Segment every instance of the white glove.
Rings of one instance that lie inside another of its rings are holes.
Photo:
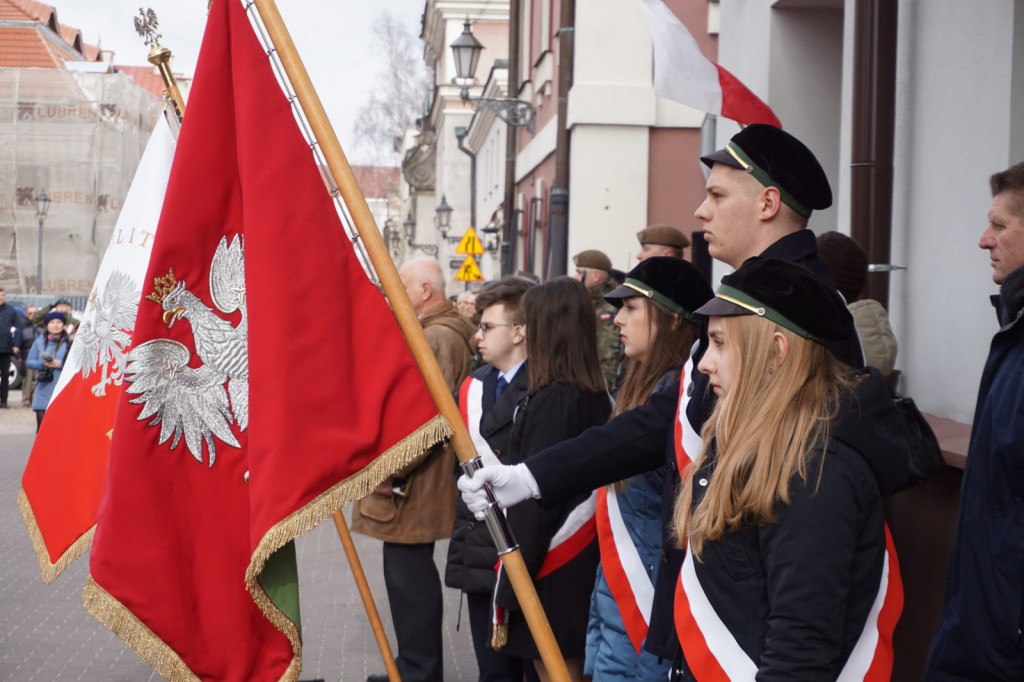
[[[458,487],[462,493],[462,498],[470,510],[478,520],[483,520],[489,503],[484,487],[484,483],[489,483],[499,507],[508,508],[528,499],[540,497],[540,491],[535,479],[524,462],[513,465],[486,466],[474,473],[472,477],[462,475],[458,480]]]

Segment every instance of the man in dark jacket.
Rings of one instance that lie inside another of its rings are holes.
[[[21,323],[19,313],[11,306],[6,304],[6,293],[4,288],[0,287],[0,409],[8,408],[9,376],[11,358],[19,354],[21,346]]]
[[[812,211],[829,207],[833,199],[827,177],[811,151],[792,135],[771,126],[754,124],[736,134],[725,148],[701,158],[711,168],[704,201],[694,214],[704,225],[704,235],[713,258],[736,268],[753,256],[777,258],[805,266],[823,281],[835,286],[827,269],[817,255],[815,234],[806,228]],[[647,404],[617,416],[606,425],[590,429],[578,437],[542,452],[518,467],[503,468],[505,481],[498,481],[495,490],[504,505],[529,497],[539,497],[544,506],[666,464],[665,499],[674,499],[679,477],[675,455],[675,416],[680,397],[679,382],[664,390],[653,394]],[[666,659],[678,658],[680,650],[673,620],[672,604],[684,553],[674,547],[670,521],[672,505],[665,505],[663,550],[645,649]],[[708,389],[707,376],[695,370],[707,342],[704,337],[694,359],[694,372],[683,380],[688,401],[685,419],[697,435],[714,406],[714,396]],[[863,367],[863,355],[855,331],[850,337],[830,346],[830,351],[843,362],[857,368]]]
[[[991,176],[992,205],[978,246],[989,251],[995,283],[1001,285],[1000,294],[992,297],[1002,327],[994,336],[981,380],[966,467],[963,476],[958,524],[950,557],[943,614],[930,653],[924,679],[930,682],[981,680],[1003,682],[1024,680],[1024,505],[1020,502],[1024,496],[1024,376],[1024,265],[1024,162]]]
[[[33,320],[38,310],[37,306],[28,306],[26,310],[25,323],[22,329],[21,355],[23,359],[27,357],[37,336],[42,333],[42,329]],[[36,371],[28,367],[26,363],[22,362],[22,407],[31,407]]]
[[[508,452],[513,420],[519,402],[528,394],[529,374],[526,366],[525,319],[522,307],[522,296],[531,285],[523,279],[510,277],[483,287],[476,298],[476,309],[481,319],[476,336],[480,354],[486,363],[465,380],[459,394],[460,411],[465,416],[470,433],[481,457],[500,462]],[[496,579],[497,552],[485,524],[477,521],[459,499],[450,543],[445,578],[446,585],[461,590],[466,596],[471,633],[479,671],[478,682],[522,682],[524,671],[523,659],[490,648],[491,605]],[[532,666],[526,666],[526,673],[534,673]]]

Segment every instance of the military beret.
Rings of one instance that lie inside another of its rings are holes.
[[[841,297],[835,289],[802,266],[781,259],[755,257],[747,260],[738,270],[722,278],[721,285],[715,297],[695,312],[708,316],[759,315],[803,337],[824,345],[852,335],[853,319]]]
[[[650,244],[668,246],[683,249],[690,245],[690,239],[680,230],[671,225],[663,224],[650,225],[636,234],[641,245]]]
[[[774,126],[763,124],[752,124],[737,133],[724,148],[700,158],[709,168],[716,162],[749,172],[764,186],[778,188],[783,202],[805,218],[810,216],[812,210],[828,208],[832,203],[832,194],[826,174],[812,152],[794,136]]]
[[[646,297],[695,324],[699,324],[699,318],[693,313],[713,297],[713,293],[706,279],[694,265],[688,261],[672,257],[653,257],[644,260],[627,274],[624,284],[603,297],[617,307],[621,307],[622,299],[640,296]]]
[[[574,256],[574,262],[577,267],[598,269],[607,272],[612,271],[612,265],[608,256],[599,250],[585,250]]]

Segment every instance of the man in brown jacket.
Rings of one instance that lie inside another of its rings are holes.
[[[449,537],[454,521],[456,493],[453,454],[449,448],[437,445],[354,505],[352,530],[383,540],[383,571],[398,645],[397,666],[404,682],[443,682],[442,632],[443,603],[441,582],[434,561],[434,541]],[[454,393],[472,368],[472,339],[477,329],[446,299],[444,277],[438,264],[432,258],[406,262],[399,270],[399,275],[450,390]],[[387,675],[372,674],[367,682],[387,682]]]

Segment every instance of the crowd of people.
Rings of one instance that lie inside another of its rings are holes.
[[[812,152],[792,135],[770,126],[751,125],[702,160],[710,169],[704,202],[695,210],[712,257],[734,269],[713,293],[703,274],[681,256],[688,243],[682,232],[663,224],[640,231],[640,263],[627,274],[615,272],[607,255],[590,249],[575,256],[576,275],[537,284],[513,275],[449,302],[439,266],[427,259],[406,263],[399,272],[485,466],[458,479],[459,500],[451,494],[456,460],[441,445],[357,504],[353,528],[385,540],[384,571],[398,641],[397,664],[403,680],[441,680],[441,578],[433,566],[434,541],[451,535],[444,583],[464,592],[481,681],[550,678],[485,525],[488,514],[506,514],[573,680],[820,680],[889,679],[893,661],[893,632],[904,605],[899,565],[885,518],[883,497],[913,483],[907,455],[916,446],[893,399],[895,339],[882,306],[862,297],[867,269],[865,252],[847,236],[806,230],[811,214],[832,204],[829,182]],[[993,298],[1001,322],[982,381],[949,571],[946,604],[925,675],[926,680],[1024,680],[1024,553],[1019,551],[1022,476],[1017,475],[1024,434],[1024,378],[1020,371],[1024,322],[1024,163],[992,176],[993,208],[979,246],[989,251],[1001,294]],[[421,533],[390,536],[405,519]],[[395,543],[417,558],[392,556]],[[432,504],[431,513],[407,514]]]
[[[10,330],[9,334],[0,334],[0,409],[9,409],[8,400],[10,385],[10,364],[17,361],[22,372],[21,392],[22,396],[22,407],[29,407],[36,413],[37,431],[41,424],[70,349],[77,320],[72,315],[72,308],[68,299],[60,299],[42,309],[30,304],[23,310],[7,303],[5,289],[0,286],[0,329]]]

